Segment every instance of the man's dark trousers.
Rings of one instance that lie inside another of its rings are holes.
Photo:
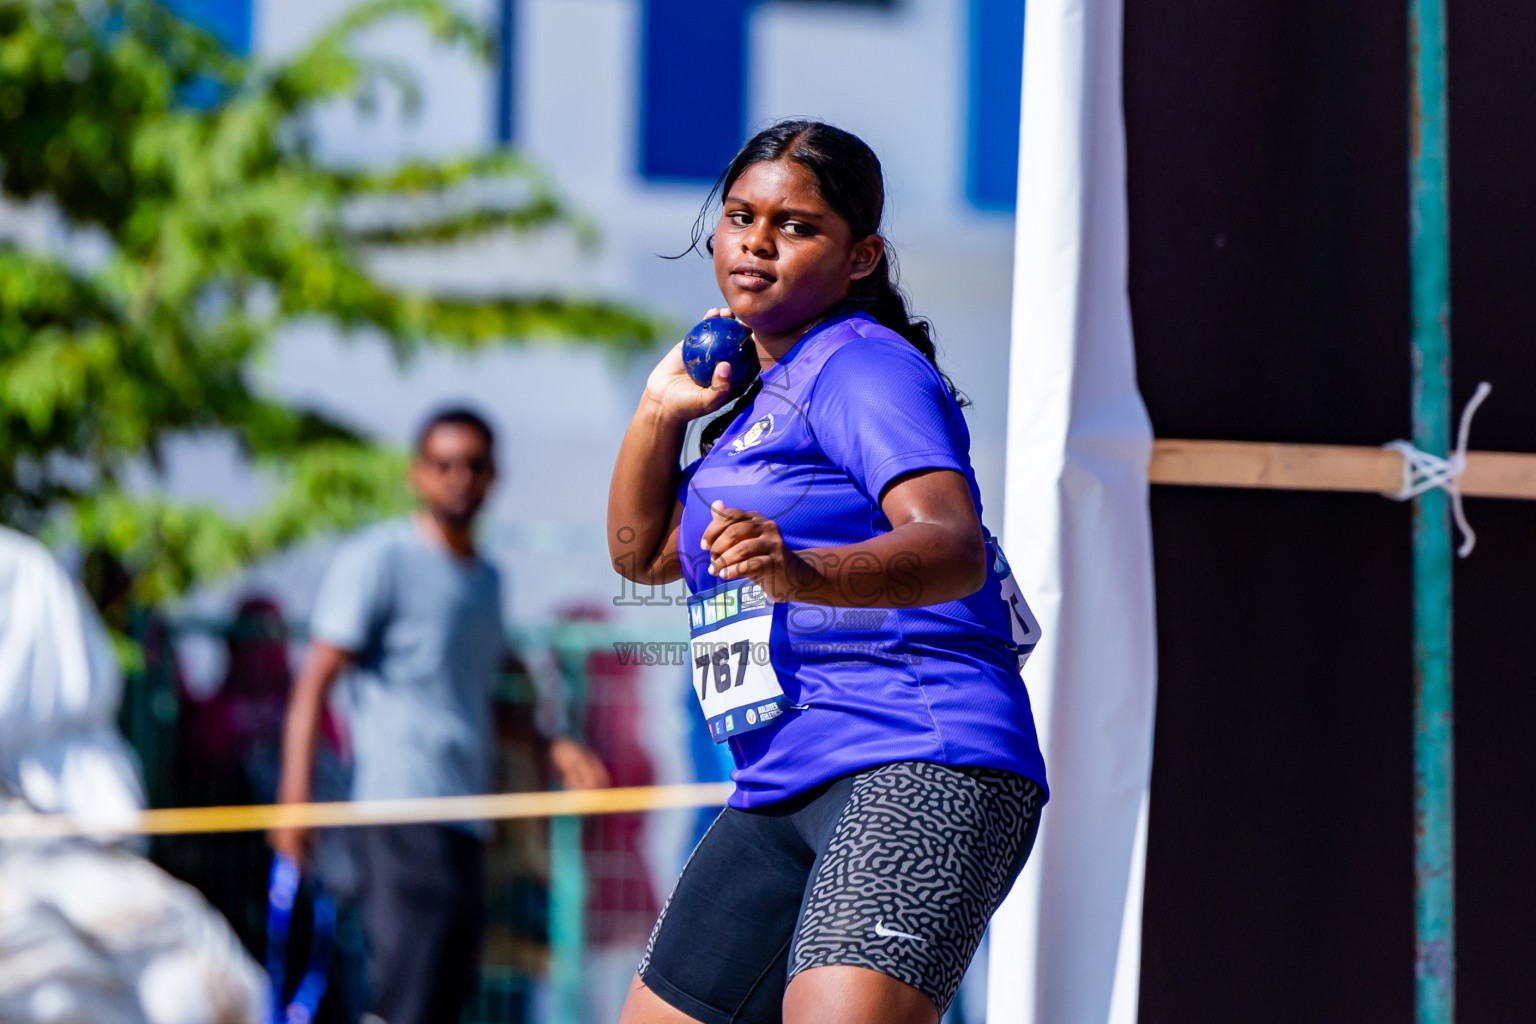
[[[369,1007],[388,1024],[455,1024],[475,989],[484,923],[484,843],[466,832],[433,823],[368,827],[359,830],[360,910],[368,947]]]

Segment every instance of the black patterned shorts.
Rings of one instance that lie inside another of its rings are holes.
[[[902,762],[866,770],[781,803],[750,811],[727,808],[713,824],[688,861],[653,930],[638,975],[664,1001],[705,1024],[778,1024],[785,987],[798,972],[818,966],[847,965],[874,969],[920,989],[943,1011],[953,998],[991,916],[1006,895],[1030,852],[1038,826],[1043,792],[1032,780],[1001,770]]]

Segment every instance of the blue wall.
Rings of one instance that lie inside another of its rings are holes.
[[[969,0],[968,144],[966,193],[971,202],[984,209],[1013,210],[1016,201],[1024,25],[1024,0]]]
[[[649,179],[694,182],[714,181],[745,139],[748,17],[755,0],[642,0],[640,75],[639,161],[641,174]]]

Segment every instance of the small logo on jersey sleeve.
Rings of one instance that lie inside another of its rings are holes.
[[[734,455],[759,444],[772,433],[774,426],[774,416],[770,414],[751,425],[746,431],[731,444],[727,450],[728,454]]]

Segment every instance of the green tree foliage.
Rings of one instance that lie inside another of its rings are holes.
[[[658,329],[651,319],[614,303],[555,295],[468,296],[415,291],[381,282],[367,270],[370,256],[390,247],[446,244],[488,232],[587,231],[535,169],[511,151],[373,170],[331,166],[316,156],[308,128],[316,106],[343,98],[365,101],[382,87],[400,89],[410,103],[414,86],[397,66],[363,56],[353,43],[360,31],[387,18],[413,18],[437,40],[488,53],[484,31],[438,0],[377,0],[354,9],[293,57],[274,64],[239,59],[152,0],[0,0],[0,186],[8,203],[43,203],[79,237],[105,244],[38,248],[0,239],[0,521],[28,530],[59,529],[86,545],[103,545],[138,570],[138,597],[153,600],[233,570],[319,530],[347,528],[403,506],[401,454],[381,449],[334,421],[263,394],[252,376],[284,324],[314,319],[385,341],[402,361],[425,345],[473,348],[538,337],[624,347],[648,344]],[[231,436],[272,487],[272,501],[246,518],[229,518],[212,507],[178,504],[128,481],[159,468],[169,438],[210,432]]]

